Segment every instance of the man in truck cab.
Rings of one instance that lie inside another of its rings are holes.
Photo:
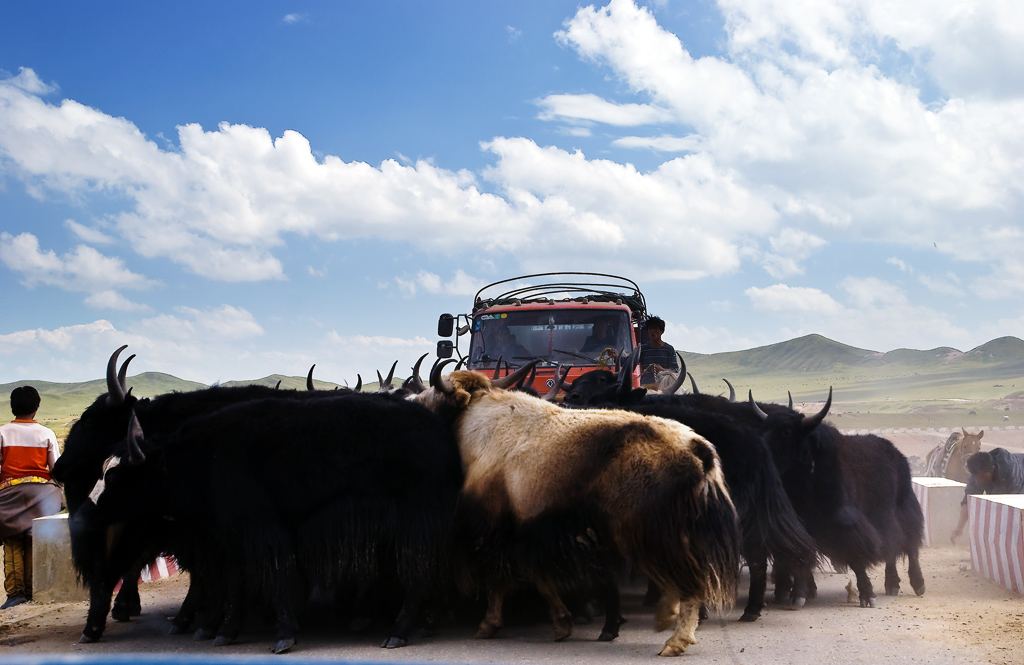
[[[519,343],[507,325],[502,322],[487,322],[483,329],[483,342],[473,354],[475,362],[495,362],[502,357],[504,361],[516,363],[533,357],[525,346]]]
[[[580,353],[587,356],[597,356],[607,349],[611,349],[613,358],[618,350],[618,341],[615,328],[615,322],[613,318],[605,316],[599,316],[594,320],[591,333],[584,342],[580,349]]]

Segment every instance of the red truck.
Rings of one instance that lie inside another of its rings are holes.
[[[490,284],[477,291],[471,314],[441,314],[438,323],[438,335],[444,338],[436,345],[439,358],[457,356],[469,369],[493,376],[500,357],[500,375],[507,374],[506,363],[512,371],[533,359],[541,359],[535,378],[527,385],[543,395],[554,386],[556,366],[572,366],[565,383],[592,369],[615,369],[617,359],[628,360],[638,349],[638,343],[646,337],[646,301],[637,284],[623,277],[599,273],[557,272],[519,276]],[[633,386],[640,386],[638,369],[633,376]],[[461,339],[469,333],[468,347]]]

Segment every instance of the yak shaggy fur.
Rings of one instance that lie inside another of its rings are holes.
[[[693,642],[700,603],[723,609],[734,601],[739,565],[739,524],[714,447],[686,426],[673,421],[621,411],[568,411],[529,395],[497,388],[482,374],[458,370],[416,398],[453,424],[465,474],[462,503],[472,503],[490,529],[511,521],[515,534],[530,533],[530,527],[554,514],[599,514],[600,532],[608,533],[616,554],[645,573],[666,591],[656,624],[666,628],[679,614],[675,630],[661,654],[679,655]],[[565,588],[566,581],[544,573],[536,563],[520,571],[543,591],[552,584]],[[507,554],[509,568],[516,569],[517,561],[535,559],[518,541]],[[550,567],[556,571],[565,564],[551,560]]]

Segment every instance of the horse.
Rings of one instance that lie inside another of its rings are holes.
[[[939,445],[929,453],[926,459],[926,469],[924,476],[941,477],[965,483],[969,480],[970,476],[965,463],[969,457],[980,450],[984,429],[976,434],[969,433],[962,427],[960,432],[953,432],[944,443]]]

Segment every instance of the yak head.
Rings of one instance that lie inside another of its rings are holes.
[[[131,522],[142,523],[157,522],[160,518],[163,498],[166,493],[162,482],[160,458],[155,449],[143,440],[143,433],[136,416],[132,413],[127,430],[111,448],[107,457],[101,462],[98,473],[86,495],[69,517],[72,557],[75,566],[87,583],[91,582],[102,562],[117,559],[125,544],[130,552],[134,546],[131,542],[121,543],[122,537],[128,538],[137,533],[125,534],[125,525]]]
[[[431,372],[428,388],[413,398],[448,421],[452,420],[468,408],[475,399],[496,389],[503,390],[510,388],[529,373],[541,360],[533,360],[509,375],[498,379],[491,379],[480,373],[466,370],[457,370],[446,376],[441,375],[442,368],[455,361],[450,359],[436,365]]]
[[[819,438],[815,434],[830,409],[832,400],[832,387],[823,409],[813,416],[804,415],[791,409],[774,408],[767,412],[754,401],[752,391],[748,392],[748,400],[751,408],[761,421],[760,431],[771,452],[777,468],[784,478],[795,473],[806,477],[813,472],[814,459],[818,453]]]
[[[108,362],[106,374],[107,393],[98,397],[93,404],[86,409],[71,429],[65,441],[62,452],[53,469],[53,478],[64,485],[69,512],[73,515],[86,500],[95,483],[102,475],[103,464],[117,446],[125,441],[125,433],[128,429],[139,400],[130,394],[125,385],[127,368],[134,355],[125,360],[118,372],[117,363],[119,355],[127,346],[122,346],[113,353]]]

